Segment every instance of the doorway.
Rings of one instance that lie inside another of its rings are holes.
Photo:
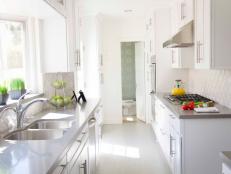
[[[144,43],[142,42],[121,42],[121,71],[122,78],[121,76],[122,82],[122,106],[123,118],[123,122],[135,122],[138,120],[145,121],[145,86],[144,59]]]

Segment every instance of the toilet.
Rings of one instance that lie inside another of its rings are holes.
[[[122,108],[123,111],[121,112],[123,112],[123,116],[136,116],[136,101],[134,100],[123,100],[122,106],[123,110]]]

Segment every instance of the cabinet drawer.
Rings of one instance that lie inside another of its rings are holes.
[[[65,155],[60,162],[57,167],[53,170],[51,174],[66,174],[67,170],[67,166],[66,168],[67,164],[67,159],[66,155]]]
[[[170,125],[179,135],[180,133],[180,119],[172,113],[170,111],[169,114],[168,114],[170,118]]]
[[[75,149],[77,150],[73,153],[75,154],[71,154],[69,155],[73,157],[69,160],[71,161],[68,161],[68,165],[69,171],[72,169],[80,155],[82,151],[88,140],[88,135],[87,135],[83,137],[79,146],[77,148],[79,149]]]
[[[81,144],[79,141],[75,141],[68,151],[67,154],[67,161],[70,162],[73,157],[78,150]]]

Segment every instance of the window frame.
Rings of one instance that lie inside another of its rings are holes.
[[[29,35],[29,18],[27,17],[14,15],[10,15],[0,14],[0,20],[3,21],[21,22],[23,24],[24,34],[24,43],[25,41],[24,53],[23,65],[24,71],[24,79],[26,86],[30,88],[31,87],[27,85],[31,80],[29,76],[28,78],[28,74],[30,74],[30,70],[26,62],[30,62],[30,52],[31,52],[29,44],[30,42]],[[0,64],[0,68],[2,68],[2,66],[4,65]]]

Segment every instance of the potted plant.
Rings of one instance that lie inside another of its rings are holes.
[[[0,105],[5,105],[8,99],[8,98],[9,94],[8,96],[8,91],[6,87],[4,86],[0,86]]]
[[[23,80],[21,79],[13,79],[12,81],[11,79],[10,85],[10,89],[9,93],[12,100],[16,100],[20,98],[24,93],[25,95],[26,90],[25,89],[25,84]]]

